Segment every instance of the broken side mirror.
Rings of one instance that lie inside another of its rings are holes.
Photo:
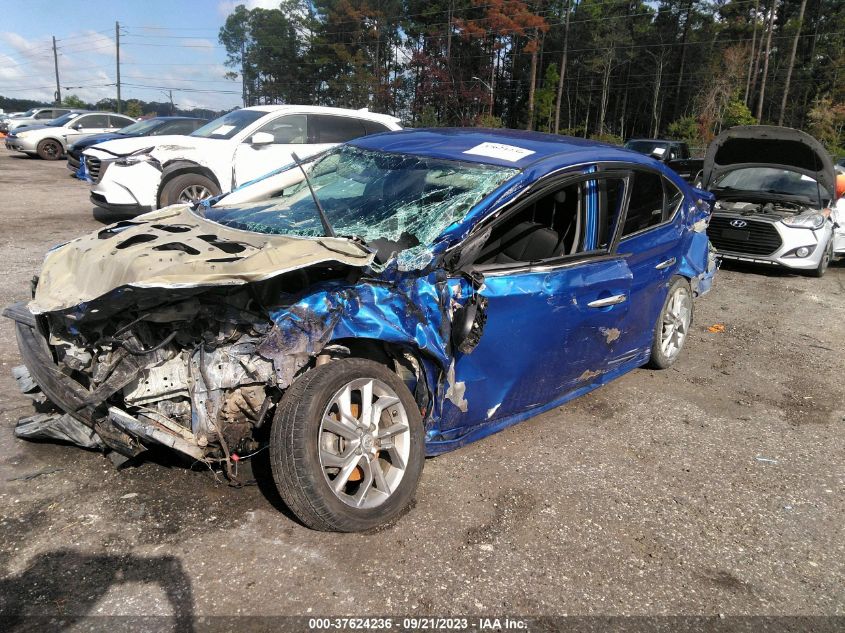
[[[455,311],[452,318],[451,341],[453,349],[457,350],[464,354],[470,354],[479,343],[487,318],[486,311],[488,300],[478,293],[484,283],[484,277],[478,271],[464,275],[472,287],[473,293],[462,306]]]

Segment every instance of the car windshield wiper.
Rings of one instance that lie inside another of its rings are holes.
[[[317,209],[326,237],[336,237],[336,234],[328,219],[322,206],[314,190],[309,177],[301,161],[295,152],[291,152],[291,156],[296,165],[300,168]]]

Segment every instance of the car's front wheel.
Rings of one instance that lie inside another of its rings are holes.
[[[833,238],[830,239],[817,267],[810,272],[811,276],[819,278],[823,277],[829,265],[833,258]]]
[[[38,143],[36,150],[39,157],[45,160],[57,160],[62,157],[63,152],[61,144],[57,141],[53,139],[45,139]]]
[[[650,358],[648,366],[657,369],[664,369],[669,367],[677,360],[685,341],[692,321],[693,309],[692,293],[688,281],[682,277],[676,277],[672,280],[654,331]]]
[[[415,492],[424,463],[424,432],[422,419],[414,398],[402,380],[382,364],[362,359],[341,359],[312,369],[295,381],[278,405],[271,436],[270,452],[273,474],[280,496],[302,522],[313,529],[348,532],[368,530],[390,522],[408,507]]]
[[[214,181],[204,175],[193,173],[187,173],[172,178],[166,182],[161,191],[160,198],[160,208],[174,204],[190,204],[194,202],[207,199],[220,194],[221,190]]]

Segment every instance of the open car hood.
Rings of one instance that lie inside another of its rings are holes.
[[[708,146],[704,161],[702,187],[708,188],[723,175],[733,170],[746,167],[768,167],[781,168],[797,172],[813,178],[833,197],[835,175],[831,158],[823,146],[809,134],[796,129],[774,126],[757,125],[733,127],[719,134]]]
[[[71,309],[122,288],[150,288],[177,289],[212,286],[240,285],[263,280],[288,272],[325,262],[334,262],[363,268],[373,261],[374,255],[362,246],[346,238],[308,238],[265,234],[228,228],[198,217],[186,206],[173,206],[109,226],[99,231],[72,241],[49,252],[44,262],[34,297],[29,306],[30,312],[37,314]]]

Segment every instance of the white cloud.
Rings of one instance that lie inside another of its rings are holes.
[[[237,5],[243,4],[248,9],[260,8],[265,9],[274,9],[279,8],[280,2],[279,0],[221,0],[218,4],[218,11],[222,17],[226,17],[233,12]]]
[[[167,98],[161,89],[136,87],[140,85],[172,88],[174,101],[182,108],[199,107],[214,109],[227,109],[240,104],[240,83],[223,80],[228,69],[221,63],[208,64],[217,58],[207,56],[217,51],[212,40],[191,40],[191,57],[185,58],[185,64],[171,65],[167,57],[149,58],[146,53],[165,49],[121,48],[122,99],[138,98],[147,101],[165,102]],[[73,94],[90,103],[116,96],[114,52],[114,39],[106,34],[90,31],[72,33],[59,41],[59,68],[63,96]],[[0,95],[14,97],[53,101],[55,81],[51,40],[41,39],[31,41],[14,32],[0,33]],[[233,95],[215,91],[234,91]],[[195,92],[191,90],[206,90],[210,92]],[[194,57],[199,59],[198,63],[192,63]]]

